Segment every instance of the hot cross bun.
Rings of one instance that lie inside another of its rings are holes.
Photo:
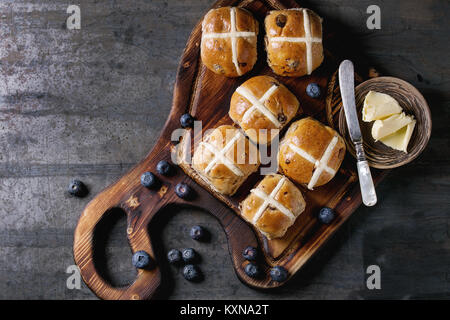
[[[279,148],[278,161],[281,172],[293,180],[301,184],[305,184],[311,191],[314,187],[324,185],[334,177],[344,158],[346,149],[345,143],[343,139],[336,131],[329,127],[312,118],[308,117],[295,122],[289,128],[281,142]]]
[[[237,88],[231,99],[229,115],[233,121],[239,125],[253,142],[263,144],[268,144],[285,125],[296,115],[299,108],[299,102],[295,96],[283,85],[273,78],[268,76],[258,76],[250,79]],[[279,130],[273,131],[275,129]]]
[[[289,9],[285,10],[271,11],[265,19],[265,25],[266,35],[265,39],[267,54],[268,64],[276,74],[283,76],[297,77],[312,73],[313,70],[320,66],[324,58],[323,54],[322,37],[322,20],[317,14],[310,10],[302,8],[303,9]]]
[[[233,195],[239,187],[247,178],[252,173],[256,171],[259,166],[259,154],[256,146],[249,141],[237,128],[227,125],[222,125],[213,130],[212,132],[203,138],[202,142],[196,147],[192,161],[192,167],[205,181],[209,183],[214,190],[225,195]]]
[[[301,192],[290,180],[283,176],[278,174],[273,174],[267,176],[253,189],[244,201],[240,204],[241,210],[241,214],[246,220],[252,224],[263,234],[270,239],[282,237],[290,226],[294,223],[298,216],[304,211],[306,204]]]

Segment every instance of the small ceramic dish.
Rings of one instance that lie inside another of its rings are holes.
[[[379,77],[368,80],[362,83],[355,88],[355,99],[357,111],[359,117],[361,130],[364,142],[364,149],[370,166],[379,169],[388,169],[398,167],[408,163],[415,159],[425,148],[430,138],[432,125],[431,113],[427,103],[422,95],[415,87],[403,80],[391,77]],[[404,112],[409,115],[413,115],[417,122],[407,148],[407,153],[390,148],[379,141],[375,141],[372,136],[371,131],[374,122],[366,122],[362,121],[362,111],[365,97],[370,90],[388,94],[398,101]],[[349,136],[343,107],[341,109],[339,119],[339,130],[345,141],[349,152],[355,157],[355,148]]]

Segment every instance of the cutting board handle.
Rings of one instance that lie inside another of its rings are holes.
[[[86,284],[97,296],[103,299],[152,299],[161,283],[161,276],[160,267],[152,247],[152,243],[148,230],[148,225],[156,214],[168,205],[178,204],[184,206],[192,206],[209,212],[218,219],[227,236],[229,250],[233,266],[239,278],[250,286],[260,287],[270,279],[253,279],[247,276],[244,271],[245,261],[242,255],[243,249],[247,246],[258,246],[258,242],[255,234],[251,227],[232,211],[206,191],[196,184],[176,166],[176,173],[168,177],[158,175],[162,183],[158,190],[150,190],[140,185],[140,177],[143,172],[148,171],[155,172],[156,164],[161,160],[170,160],[170,151],[167,145],[161,149],[158,143],[151,153],[140,163],[118,181],[109,187],[97,196],[87,205],[80,218],[75,231],[74,242],[74,259]],[[130,246],[133,253],[140,250],[146,251],[153,258],[153,268],[148,270],[139,269],[137,277],[133,283],[126,287],[115,288],[103,278],[96,268],[94,256],[95,231],[97,226],[103,218],[109,214],[115,208],[119,208],[127,214],[127,235]],[[177,197],[174,191],[176,184],[184,181],[193,188],[195,196],[192,200],[186,201]]]
[[[148,299],[152,297],[160,285],[161,275],[158,264],[156,261],[147,227],[150,220],[162,207],[170,201],[170,193],[166,194],[162,192],[169,189],[165,182],[159,191],[151,191],[140,185],[140,176],[145,170],[143,162],[134,168],[113,185],[109,187],[93,199],[84,210],[79,220],[74,237],[74,257],[84,281],[97,296],[103,299]],[[94,257],[95,230],[98,224],[105,217],[115,208],[119,208],[127,214],[127,237],[133,253],[140,250],[146,251],[153,259],[153,268],[148,270],[138,269],[138,274],[134,282],[128,287],[117,288],[108,283],[100,274],[96,268]]]

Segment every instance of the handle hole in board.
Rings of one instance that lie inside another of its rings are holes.
[[[126,230],[127,228],[127,220],[126,213],[120,208],[112,208],[106,212],[95,228],[94,233],[93,259],[95,267],[100,276],[108,282],[114,287],[122,287],[130,285],[135,279],[137,275],[137,271],[133,266],[131,262],[132,254],[127,238]]]

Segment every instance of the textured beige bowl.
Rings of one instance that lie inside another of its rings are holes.
[[[427,103],[419,91],[413,86],[407,82],[397,78],[389,77],[379,77],[368,80],[362,83],[355,88],[355,97],[357,112],[360,120],[360,124],[367,159],[371,167],[382,169],[388,169],[398,167],[408,163],[415,159],[425,148],[430,138],[432,125],[431,113]],[[406,114],[410,114],[414,116],[417,121],[414,131],[408,146],[408,153],[392,149],[379,141],[376,142],[372,137],[371,130],[374,122],[363,122],[361,114],[366,94],[371,90],[388,94],[396,99]],[[339,119],[339,129],[346,142],[349,152],[355,157],[355,148],[349,136],[343,107],[341,109]]]

